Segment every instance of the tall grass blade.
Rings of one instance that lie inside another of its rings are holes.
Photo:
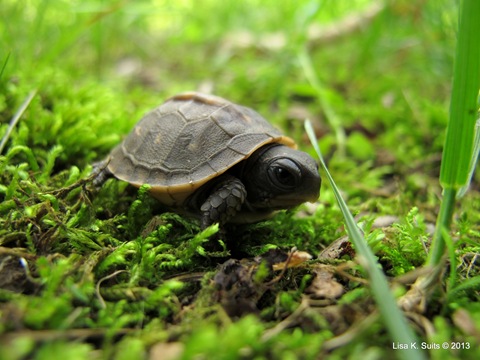
[[[322,167],[331,186],[337,201],[344,217],[349,236],[357,251],[359,261],[363,267],[367,274],[373,296],[378,306],[384,322],[391,337],[392,341],[407,344],[418,343],[416,337],[407,322],[397,305],[395,299],[390,290],[386,278],[380,269],[380,267],[355,221],[340,193],[324,161],[314,134],[313,128],[309,120],[305,120],[305,128],[308,136],[316,152]],[[399,358],[411,360],[418,359],[425,359],[424,354],[419,350],[411,349],[399,352]]]
[[[478,36],[480,32],[480,0],[463,0],[461,3],[459,23],[458,41],[456,51],[450,109],[450,116],[446,134],[446,138],[441,167],[440,182],[444,188],[451,187],[457,189],[466,184],[469,179],[469,166],[473,155],[474,139],[474,132],[478,108],[477,101],[480,84],[480,42]]]
[[[470,167],[478,155],[475,151],[475,128],[478,109],[477,100],[480,87],[480,42],[478,38],[480,31],[480,0],[463,0],[460,5],[458,40],[455,57],[454,74],[451,97],[450,114],[442,160],[440,178],[440,183],[444,189],[444,193],[428,260],[428,265],[436,265],[441,262],[445,249],[445,243],[442,233],[443,229],[449,229],[453,214],[457,192],[463,187],[467,186],[470,179]]]

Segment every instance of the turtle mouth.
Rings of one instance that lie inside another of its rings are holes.
[[[264,193],[251,198],[247,202],[247,206],[251,211],[266,210],[271,210],[273,211],[287,209],[291,209],[296,207],[306,202],[315,203],[318,199],[320,194],[320,188],[318,191],[301,193],[297,192],[286,193],[280,194],[274,194]]]
[[[266,199],[264,202],[265,206],[274,210],[291,209],[296,207],[302,204],[302,203],[309,202],[313,203],[317,201],[318,195],[316,196],[312,196],[308,198],[290,197],[285,196],[283,197],[278,197]]]
[[[319,197],[319,191],[315,192],[309,192],[301,193],[297,192],[288,194],[278,195],[269,199],[273,206],[277,204],[281,206],[282,204],[286,206],[290,205],[291,207],[297,206],[305,202],[309,202],[313,203],[317,201]]]

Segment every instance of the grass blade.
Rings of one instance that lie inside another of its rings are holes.
[[[8,53],[6,57],[4,62],[0,71],[0,79],[2,78],[6,67],[8,63],[8,61],[10,57],[10,53]]]
[[[477,101],[480,84],[480,42],[478,42],[478,33],[480,33],[480,0],[465,0],[460,2],[458,41],[456,51],[450,109],[450,113],[441,165],[440,182],[443,188],[443,194],[437,219],[436,226],[426,265],[435,270],[428,275],[419,277],[399,302],[404,310],[425,311],[426,301],[434,289],[438,287],[445,265],[445,256],[446,237],[449,233],[455,207],[455,202],[457,195],[462,195],[468,186],[473,173],[478,155],[479,137],[476,129]],[[451,273],[451,279],[454,279],[455,274]],[[451,255],[456,249],[450,249]]]
[[[0,154],[2,153],[5,146],[13,130],[23,114],[36,94],[36,90],[32,90],[29,94],[15,114],[11,120],[6,132],[0,144]]]
[[[358,254],[358,259],[367,274],[373,296],[377,304],[388,331],[391,337],[392,341],[407,344],[418,343],[417,339],[397,305],[395,299],[390,290],[385,276],[381,271],[378,263],[373,253],[370,249],[340,193],[340,192],[330,174],[322,156],[310,121],[306,120],[305,124],[305,128],[309,138],[312,143],[320,161],[322,167],[331,186],[337,201],[344,217],[349,236],[355,247]],[[399,352],[399,358],[411,360],[425,358],[423,354],[420,350],[411,349]]]
[[[477,38],[480,31],[480,0],[463,0],[461,4],[459,23],[458,41],[456,50],[449,119],[441,167],[440,182],[444,188],[449,187],[458,188],[465,185],[469,179],[469,166],[471,161],[474,144],[474,132],[478,107],[477,103],[478,93],[480,86],[480,43]]]
[[[345,156],[346,140],[346,135],[342,125],[342,121],[328,101],[326,96],[327,90],[321,82],[315,70],[310,57],[306,49],[299,52],[298,58],[304,72],[306,78],[314,89],[317,96],[317,99],[326,116],[327,120],[335,133],[336,143],[338,147],[338,152],[341,156]]]
[[[467,192],[471,182],[472,177],[475,172],[477,162],[480,155],[480,117],[476,122],[475,131],[474,146],[470,163],[469,168],[469,173],[467,183],[460,188],[457,194],[457,198],[463,197]]]
[[[449,229],[453,214],[457,191],[466,186],[470,180],[470,165],[476,160],[477,154],[475,148],[475,130],[477,111],[478,107],[477,102],[480,85],[480,43],[477,38],[480,31],[480,0],[465,0],[460,3],[459,29],[455,60],[450,109],[450,115],[441,165],[440,182],[444,189],[444,193],[428,260],[428,265],[436,265],[441,262],[445,251],[445,243],[442,233],[443,229]]]

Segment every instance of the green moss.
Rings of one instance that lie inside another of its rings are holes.
[[[401,275],[413,270],[421,265],[426,260],[426,251],[425,251],[428,235],[425,222],[419,212],[418,208],[414,208],[406,215],[405,220],[393,225],[393,231],[386,234],[379,229],[374,230],[368,235],[367,240],[372,248],[379,254],[387,272],[395,276]]]

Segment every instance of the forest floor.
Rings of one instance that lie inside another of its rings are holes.
[[[187,0],[173,5],[163,1],[70,3],[40,0],[24,5],[6,0],[0,6],[0,138],[5,139],[0,155],[0,359],[321,359],[379,359],[400,357],[406,346],[392,342],[358,257],[346,234],[343,217],[329,184],[324,180],[318,202],[279,213],[269,220],[249,225],[230,225],[221,231],[214,225],[201,232],[198,221],[169,211],[149,196],[146,186],[139,189],[111,178],[99,190],[91,183],[92,164],[104,158],[144,114],[177,93],[191,90],[212,93],[254,109],[298,143],[300,149],[316,156],[303,128],[304,119],[310,119],[331,172],[398,298],[404,294],[419,276],[430,270],[424,268],[443,192],[438,179],[449,106],[458,9],[454,0],[373,2],[299,1],[204,1],[200,7]],[[475,173],[469,192],[458,201],[450,234],[449,252],[442,278],[420,309],[405,314],[428,359],[479,359],[480,353],[479,251],[480,247],[480,176]],[[9,122],[17,115],[21,116],[9,134]]]

